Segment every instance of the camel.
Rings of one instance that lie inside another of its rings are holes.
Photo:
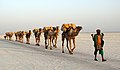
[[[50,50],[52,50],[52,43],[54,47],[57,48],[57,41],[59,30],[59,26],[54,27],[50,26],[51,27],[44,27],[43,29],[45,41],[45,48],[47,49],[50,43]]]
[[[75,39],[76,37],[79,33],[82,28],[81,26],[77,26],[73,24],[63,24],[61,28],[62,32],[63,30],[62,37],[62,53],[64,53],[64,40],[66,39],[67,44],[67,48],[70,54],[73,54],[74,49],[76,48]],[[73,43],[74,47],[72,49],[71,40],[73,40]],[[68,43],[69,41],[69,45],[68,47]],[[65,25],[66,25],[66,26],[65,27]],[[70,46],[70,47],[69,48],[69,46]]]
[[[54,32],[52,42],[54,47],[57,48],[57,42],[58,36],[60,29],[59,31],[59,26],[55,26],[57,27],[53,27]]]
[[[5,35],[6,33],[6,38],[7,40],[11,40],[12,36],[13,36],[13,32],[6,32]]]
[[[16,41],[23,43],[23,40],[25,32],[23,31],[17,31],[19,32],[15,32]]]
[[[53,39],[53,33],[54,35],[53,27],[49,26],[51,27],[44,27],[43,29],[45,41],[45,48],[47,49],[49,45],[49,40],[50,42],[50,50],[52,50],[52,46],[51,43]],[[48,41],[48,42],[47,43],[47,41]]]
[[[25,33],[24,31],[19,31],[18,35],[19,37],[19,42],[23,43],[23,40]]]
[[[30,32],[25,32],[26,38],[26,42],[27,40],[26,44],[30,44],[30,42],[31,30],[28,31]]]
[[[40,28],[38,29],[34,29],[33,32],[35,36],[36,42],[36,46],[41,46],[39,44],[40,40],[41,32],[42,34],[42,29]]]
[[[19,32],[14,32],[16,40],[17,42],[18,40],[18,36]]]

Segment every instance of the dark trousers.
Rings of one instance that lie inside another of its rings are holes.
[[[94,55],[97,55],[98,50],[99,52],[99,54],[103,54],[103,48],[99,49],[99,50],[96,48],[95,47]]]

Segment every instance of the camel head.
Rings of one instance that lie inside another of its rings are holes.
[[[27,31],[29,32],[25,31],[25,34],[30,34],[30,36],[32,32],[30,31],[32,30]]]
[[[56,32],[59,33],[60,31],[59,27],[60,28],[61,27],[57,26],[56,27]]]
[[[24,35],[26,33],[23,31],[21,31],[21,34]]]
[[[82,26],[78,26],[75,28],[79,31],[82,30]]]
[[[82,29],[82,26],[78,26],[73,30],[74,32],[73,33],[76,37]]]
[[[82,28],[81,26],[76,26],[76,28],[74,30],[71,26],[67,31],[69,36],[77,36]]]
[[[56,26],[56,29],[59,29],[60,27],[61,26]]]
[[[55,31],[59,31],[59,26],[55,26],[57,27],[53,27],[54,32]]]
[[[29,30],[30,35],[31,34],[31,30]]]
[[[39,32],[42,33],[42,28],[39,28]]]
[[[14,35],[17,36],[18,36],[19,33],[18,32],[14,32]]]

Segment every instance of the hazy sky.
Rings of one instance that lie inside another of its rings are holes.
[[[96,28],[99,28],[103,30],[101,31],[119,31],[120,33],[120,0],[0,0],[0,34],[2,34],[7,31],[8,31],[27,30],[40,27],[49,26],[53,26],[60,25],[60,26],[64,23],[75,23],[75,24],[83,26],[83,28],[82,32],[86,32],[95,31]]]

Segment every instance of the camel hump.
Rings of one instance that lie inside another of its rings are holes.
[[[47,26],[49,27],[44,27],[45,30],[53,30],[53,27],[51,26]]]
[[[23,31],[18,31],[18,35],[24,35],[26,33]]]
[[[76,25],[72,23],[70,24],[63,24],[62,27],[66,28],[70,28],[71,27],[76,28]]]
[[[70,25],[74,30],[76,27],[76,25],[74,24],[70,24]]]
[[[76,25],[72,23],[70,24],[63,24],[61,28],[62,31],[66,31],[67,28],[71,28],[75,29],[76,27]]]
[[[4,34],[9,35],[13,35],[13,32],[7,32]]]
[[[30,32],[25,31],[25,34],[28,34]]]
[[[63,24],[62,27],[65,28],[69,28],[69,24]]]
[[[35,33],[39,31],[38,27],[37,29],[36,27],[34,30],[33,28],[33,33]]]

